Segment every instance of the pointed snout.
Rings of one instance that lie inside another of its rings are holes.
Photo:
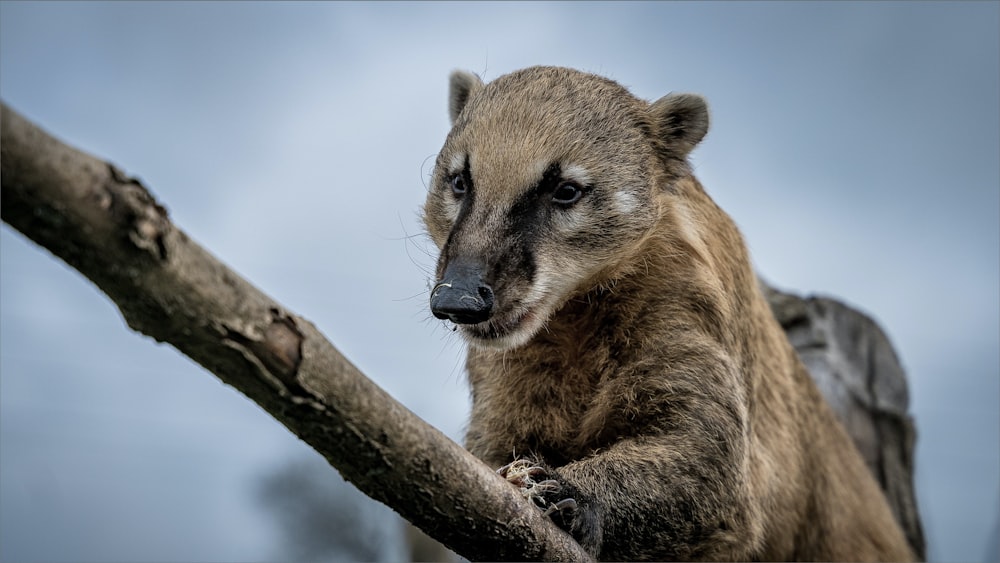
[[[430,299],[431,310],[435,317],[444,320],[449,320],[457,324],[474,324],[486,321],[490,318],[494,302],[493,289],[483,280],[482,269],[466,262],[456,261],[448,264],[441,279],[433,288]]]

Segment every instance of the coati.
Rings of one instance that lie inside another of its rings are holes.
[[[453,322],[469,344],[467,366],[473,402],[465,446],[531,498],[596,558],[618,560],[905,560],[914,557],[876,482],[793,351],[759,289],[741,235],[729,217],[716,206],[693,175],[687,156],[706,134],[709,123],[706,101],[694,94],[672,94],[648,104],[612,80],[565,68],[532,66],[484,84],[476,75],[456,70],[450,77],[449,114],[453,125],[437,158],[424,209],[426,230],[440,251],[429,307],[435,316]]]

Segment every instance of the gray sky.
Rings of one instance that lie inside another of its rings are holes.
[[[426,290],[434,255],[417,219],[431,165],[447,131],[447,74],[454,68],[473,70],[488,80],[525,65],[554,64],[605,74],[650,100],[672,91],[699,91],[711,104],[714,125],[692,159],[707,190],[741,225],[761,274],[782,288],[839,297],[874,316],[890,335],[909,373],[917,431],[917,487],[932,559],[982,560],[1000,517],[1000,6],[996,3],[601,3],[503,4],[1,3],[0,8],[0,97],[65,141],[116,163],[148,184],[183,230],[275,298],[316,323],[362,370],[427,421],[458,439],[468,410],[460,341],[427,313]],[[81,277],[4,225],[0,241],[0,560],[258,560],[270,557],[277,539],[267,516],[253,500],[254,483],[307,448],[255,405],[168,347],[128,331],[112,304]]]

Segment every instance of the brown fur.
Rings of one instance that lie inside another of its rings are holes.
[[[533,67],[484,84],[467,73],[454,73],[449,108],[454,126],[440,154],[425,209],[425,224],[442,251],[437,280],[450,284],[449,264],[461,261],[491,289],[490,320],[460,325],[471,344],[467,362],[474,403],[466,441],[471,452],[495,467],[526,457],[559,486],[538,496],[542,506],[573,497],[576,507],[553,513],[553,518],[602,559],[829,560],[905,560],[913,556],[875,481],[796,356],[758,288],[742,238],[730,218],[715,205],[689,170],[686,156],[708,130],[707,110],[699,96],[673,95],[647,105],[610,80],[566,69]],[[559,163],[561,172],[584,169],[584,195],[572,205],[553,205],[542,174],[548,163]],[[450,187],[458,173],[467,176],[467,190],[456,196]]]

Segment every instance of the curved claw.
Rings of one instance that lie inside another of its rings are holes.
[[[577,502],[571,498],[566,498],[552,504],[544,511],[543,516],[548,516],[555,512],[566,510],[575,510],[577,507]]]
[[[573,498],[567,498],[554,503],[549,503],[546,499],[559,493],[563,490],[563,486],[558,480],[548,478],[548,471],[543,467],[534,465],[529,459],[517,459],[497,469],[496,473],[518,488],[523,496],[536,504],[539,508],[544,510],[546,516],[554,512],[576,508],[577,504]]]

